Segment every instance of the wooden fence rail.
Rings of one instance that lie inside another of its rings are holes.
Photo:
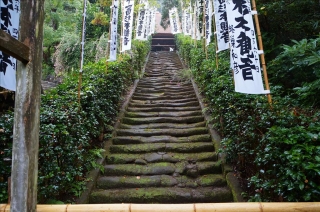
[[[210,203],[188,204],[100,204],[58,205],[37,205],[37,211],[40,212],[243,212],[241,211],[250,212],[320,212],[320,202],[280,203],[262,203],[256,202],[254,203]],[[10,205],[0,204],[0,212],[10,212]]]

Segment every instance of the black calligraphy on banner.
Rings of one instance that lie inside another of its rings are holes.
[[[140,9],[139,12],[138,20],[137,21],[136,38],[136,39],[141,40],[143,39],[145,28],[145,11],[144,9]]]
[[[230,52],[231,66],[234,71],[234,75],[236,91],[238,92],[254,94],[265,93],[262,82],[259,57],[255,33],[253,23],[250,0],[231,0],[226,3],[226,8],[228,23],[228,30],[230,42],[231,51]],[[220,0],[221,3],[224,0]]]
[[[197,3],[198,3],[197,7],[198,13],[198,28],[200,35],[203,35],[203,22],[204,6],[204,0],[198,0]]]
[[[117,38],[118,34],[117,32],[118,14],[119,4],[119,0],[114,0],[114,2],[112,6],[112,15],[111,28],[110,39],[111,37],[110,44],[110,52],[109,61],[114,61],[116,60],[117,48]]]
[[[132,0],[126,0],[124,3],[124,15],[122,23],[123,25],[123,38],[122,47],[122,51],[130,50],[131,49],[132,31],[133,15],[134,5],[134,1]]]
[[[217,40],[218,46],[218,50],[221,51],[229,48],[229,41],[228,24],[227,17],[226,4],[226,0],[214,0],[215,21],[216,29]]]
[[[211,0],[205,0],[205,30],[206,45],[210,45],[209,44],[211,41],[211,37],[212,31],[211,27],[212,19],[212,9]]]
[[[9,34],[16,39],[20,38],[19,37],[19,28],[20,6],[20,0],[0,0],[1,25],[1,29]],[[16,81],[15,76],[16,66],[17,62],[16,59],[0,51],[0,86],[10,90],[15,90],[16,86]]]

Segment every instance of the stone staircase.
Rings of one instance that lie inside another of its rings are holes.
[[[233,202],[232,192],[227,186],[226,180],[222,174],[222,168],[215,151],[212,139],[209,133],[191,82],[183,82],[176,79],[176,71],[183,68],[176,52],[162,52],[151,52],[144,76],[140,81],[129,103],[124,117],[121,121],[120,128],[118,128],[104,166],[104,171],[100,173],[95,189],[90,194],[90,203],[194,203],[217,202]]]

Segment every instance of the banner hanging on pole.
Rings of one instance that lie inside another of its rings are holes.
[[[134,0],[125,0],[124,3],[124,13],[122,22],[123,26],[122,51],[130,50],[131,49],[132,37],[132,32],[133,18],[134,4]]]
[[[229,41],[228,22],[227,17],[226,4],[225,0],[214,0],[214,12],[215,18],[216,32],[217,40],[218,52],[221,51],[225,50],[229,48]]]
[[[145,29],[145,14],[146,12],[144,8],[140,8],[138,16],[137,24],[136,35],[136,39],[139,40],[143,40]]]
[[[174,34],[181,33],[181,31],[179,25],[179,20],[177,8],[173,7],[175,8],[173,8],[169,11],[170,21],[170,26],[172,23],[171,29],[171,33]]]
[[[252,17],[250,1],[248,0],[235,0],[227,2],[226,6],[228,23],[229,27],[230,45],[231,48],[230,53],[231,58],[230,59],[231,66],[234,72],[235,88],[236,92],[251,94],[264,94],[269,93],[269,91],[265,91],[263,86],[261,72],[259,54],[253,21]]]
[[[80,72],[79,70],[80,74],[83,70],[84,56],[85,37],[86,33],[86,16],[87,4],[87,0],[84,0],[83,17],[82,34],[81,39],[82,37],[81,42],[81,52],[80,67]]]
[[[206,45],[209,45],[211,41],[212,29],[212,4],[211,0],[205,0],[205,31]]]
[[[114,0],[113,4],[111,8],[112,8],[112,17],[110,37],[111,40],[109,41],[110,43],[110,53],[108,62],[109,61],[114,61],[116,60],[117,52],[117,37],[118,35],[117,30],[118,16],[119,0]]]
[[[1,29],[9,34],[13,37],[17,39],[19,38],[19,30],[20,8],[20,0],[8,1],[0,0],[0,6],[1,20],[0,18],[1,25]],[[16,91],[16,78],[17,60],[11,56],[8,55],[0,51],[0,86],[9,90]]]
[[[156,8],[153,8],[151,14],[151,28],[150,33],[153,34],[155,33],[155,24],[156,18],[155,14],[156,12]]]

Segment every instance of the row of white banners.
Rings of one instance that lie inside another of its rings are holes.
[[[12,36],[18,39],[20,10],[20,0],[0,0],[1,28]],[[136,39],[141,40],[147,40],[149,36],[155,32],[155,18],[156,8],[150,7],[147,0],[140,0],[140,5],[142,5],[139,10],[137,22]],[[10,90],[16,91],[16,59],[0,51],[0,86]],[[131,49],[133,22],[134,0],[123,0],[122,9],[123,13],[122,20],[122,30],[123,32],[121,38],[121,51],[123,52]],[[112,11],[110,26],[110,52],[108,61],[115,61],[117,56],[118,24],[118,13],[120,4],[120,0],[113,0],[113,3],[111,7]],[[80,72],[82,72],[84,57],[85,34],[86,28],[85,29],[87,5],[87,0],[84,0],[83,20],[84,24],[82,29],[81,52]]]
[[[252,94],[265,94],[271,91],[264,90],[262,81],[259,54],[264,53],[258,50],[252,15],[257,12],[251,10],[251,5],[250,0],[197,0],[193,8],[190,6],[184,10],[182,16],[182,27],[180,24],[177,8],[172,8],[169,12],[172,33],[174,34],[182,32],[186,35],[190,35],[194,39],[200,40],[202,36],[206,38],[207,46],[211,41],[211,28],[212,16],[214,15],[215,21],[218,52],[230,48],[230,61],[231,67],[234,72],[235,88],[237,92]],[[5,31],[17,39],[18,37],[20,6],[20,0],[0,0],[1,14],[1,29]],[[143,40],[147,40],[148,36],[154,33],[155,29],[155,8],[150,8],[147,0],[141,0],[139,4],[143,5],[139,10],[136,26],[136,39]],[[15,80],[16,70],[16,59],[1,52],[0,53],[0,86],[10,90],[15,90],[16,84]],[[123,9],[124,12],[122,22],[123,26],[122,45],[122,51],[131,50],[133,18],[134,0],[124,0]],[[112,11],[110,37],[110,48],[109,61],[116,61],[117,51],[117,41],[118,31],[117,27],[118,19],[118,11],[121,0],[113,0]],[[82,67],[84,56],[84,47],[85,27],[83,27],[83,32],[81,44],[82,49],[81,54],[81,63],[80,72],[82,71]],[[86,1],[85,1],[83,17],[85,22],[86,10]],[[199,18],[205,13],[204,19]]]
[[[182,30],[183,34],[191,36],[193,39],[200,40],[202,36],[205,37],[207,46],[211,42],[212,28],[211,30],[212,17],[214,16],[215,22],[217,42],[218,52],[228,49],[230,49],[230,62],[231,68],[234,72],[235,90],[237,92],[251,94],[266,94],[271,92],[268,90],[264,90],[261,73],[259,54],[264,53],[258,50],[256,35],[252,15],[256,14],[256,11],[252,11],[250,0],[197,0],[192,9],[191,5],[182,11]],[[170,13],[170,23],[174,23],[171,26],[179,25],[178,20],[173,18],[178,16],[175,8],[172,8]],[[180,28],[172,32],[173,34],[180,33]],[[199,17],[203,17],[202,13],[205,13],[204,19],[199,19]],[[203,26],[205,26],[205,30],[203,30]]]

